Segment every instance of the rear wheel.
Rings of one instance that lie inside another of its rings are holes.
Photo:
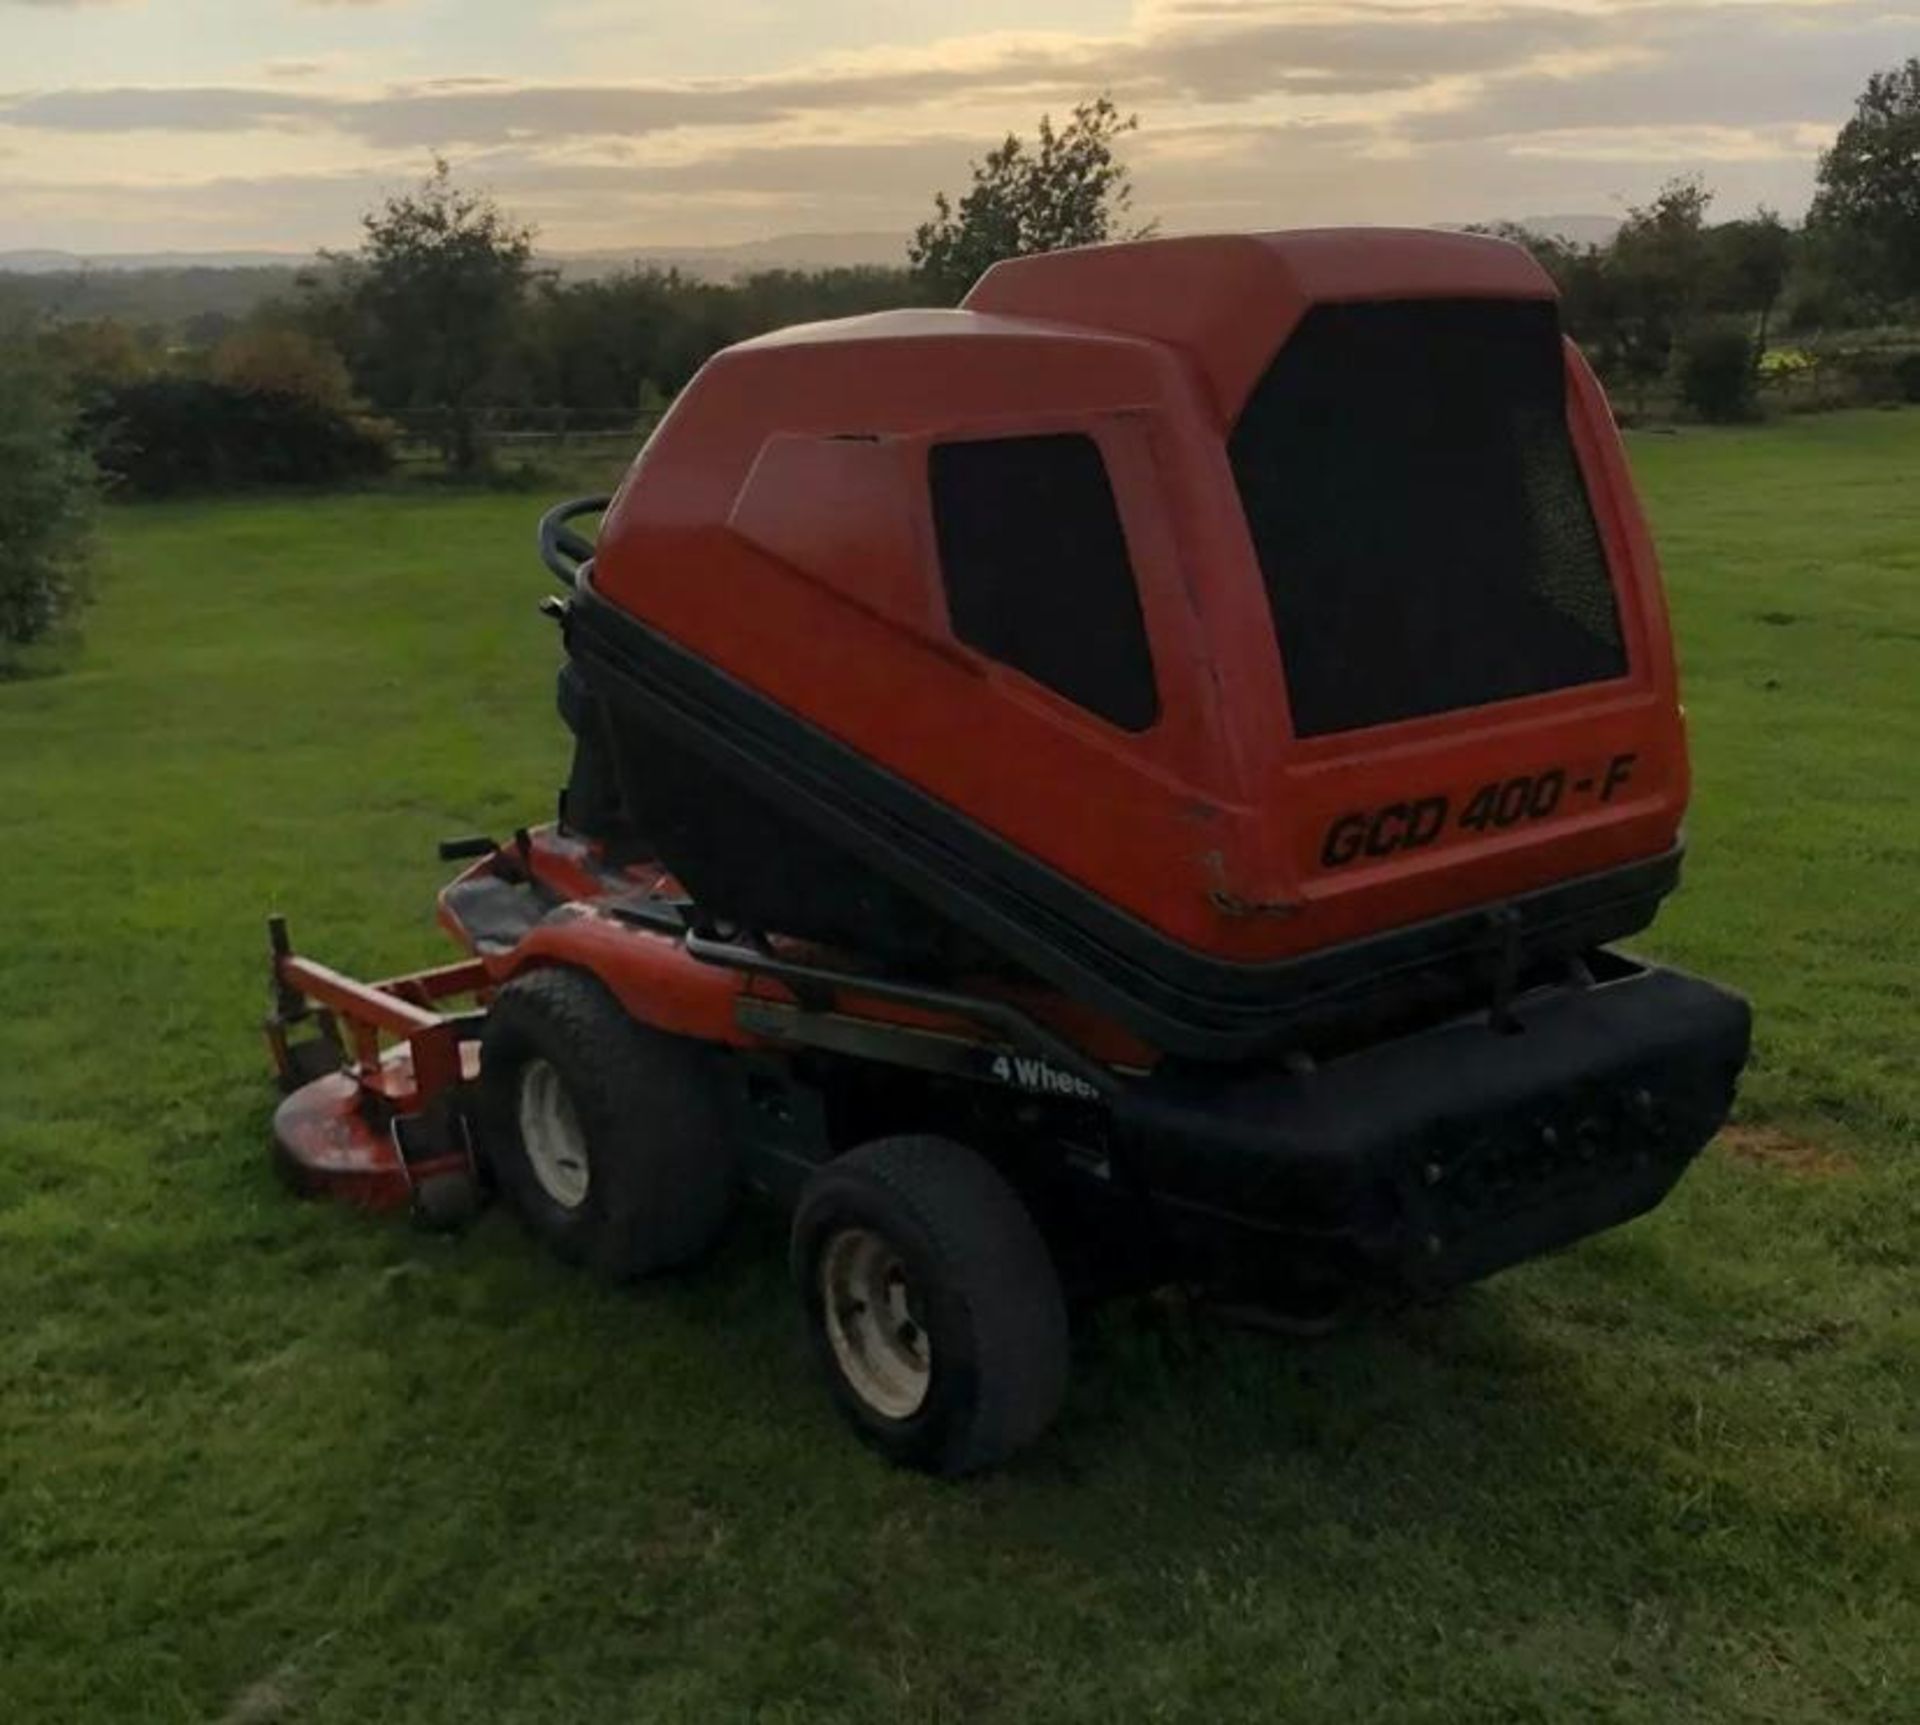
[[[559,968],[522,975],[500,992],[491,1009],[482,1042],[481,1093],[484,1143],[500,1186],[529,1225],[558,1255],[616,1280],[676,1268],[708,1251],[722,1231],[733,1207],[737,1180],[705,1049],[638,1025],[595,978],[580,970]]]
[[[916,1137],[881,1140],[826,1165],[809,1180],[793,1221],[791,1263],[818,1361],[838,1406],[864,1439],[892,1461],[948,1476],[976,1471],[1004,1460],[1045,1431],[1061,1405],[1068,1371],[1068,1321],[1059,1279],[1046,1245],[1017,1194],[982,1156],[948,1140]]]

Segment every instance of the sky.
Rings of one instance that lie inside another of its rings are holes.
[[[1920,51],[1920,0],[966,0],[120,0],[0,0],[0,247],[122,251],[308,248],[352,243],[360,211],[424,175],[436,151],[537,229],[552,251],[714,244],[809,232],[906,232],[998,137],[1104,89],[1141,120],[1127,146],[1139,213],[1172,232],[1362,222],[1428,223],[1622,211],[1675,174],[1698,172],[1716,189],[1722,217],[1767,204],[1797,217],[1811,195],[1815,160],[1871,72]]]

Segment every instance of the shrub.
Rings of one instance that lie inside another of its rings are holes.
[[[1837,349],[1832,356],[1832,367],[1842,381],[1842,397],[1846,405],[1884,405],[1910,399],[1902,356],[1871,340],[1855,347]]]
[[[1757,366],[1758,375],[1764,380],[1773,381],[1795,377],[1817,368],[1818,362],[1814,353],[1802,348],[1770,348],[1760,356]]]
[[[0,339],[0,674],[20,667],[19,649],[44,639],[72,620],[85,598],[96,475],[77,439],[75,417],[60,374],[45,356],[23,342]]]
[[[1689,334],[1681,350],[1678,381],[1683,402],[1704,420],[1721,424],[1748,421],[1758,417],[1757,382],[1753,344],[1745,329],[1734,325],[1708,325]]]
[[[292,324],[257,318],[225,335],[212,352],[207,371],[214,381],[238,390],[295,396],[341,413],[352,410],[352,388],[347,368],[338,351],[327,342]]]
[[[104,392],[154,375],[159,358],[157,337],[152,330],[138,328],[117,318],[104,317],[52,323],[44,327],[36,340],[40,352],[70,384],[74,398],[88,403]]]
[[[1912,404],[1920,404],[1920,351],[1906,353],[1895,362],[1894,372],[1902,401]]]
[[[100,467],[128,491],[144,497],[162,497],[188,491],[335,483],[379,474],[391,465],[391,449],[381,432],[335,408],[296,395],[242,388],[209,380],[172,377],[131,384],[113,391],[88,416]]]

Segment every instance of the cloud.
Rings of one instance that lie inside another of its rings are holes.
[[[1711,163],[1804,159],[1812,146],[1799,126],[1746,127],[1704,124],[1679,124],[1670,126],[1556,128],[1531,134],[1513,145],[1514,156],[1573,159],[1585,163]]]
[[[1401,128],[1411,141],[1518,139],[1534,133],[1684,126],[1748,127],[1828,120],[1838,124],[1874,66],[1894,64],[1911,52],[1920,7],[1900,15],[1862,9],[1858,16],[1821,15],[1818,29],[1806,28],[1810,9],[1783,9],[1773,19],[1752,17],[1750,8],[1722,7],[1634,19],[1639,49],[1632,57],[1570,77],[1523,71],[1488,81],[1468,101],[1408,118]]]
[[[1407,158],[1381,154],[1365,121],[1164,128],[1136,150],[1137,208],[1171,232],[1369,222],[1475,221],[1535,212],[1603,213],[1643,197],[1687,158],[1629,153],[1598,160],[1539,152],[1471,139],[1434,144]],[[906,235],[928,214],[932,190],[958,183],[981,146],[974,132],[957,130],[912,140],[745,141],[682,160],[570,159],[529,143],[461,161],[462,178],[493,191],[513,211],[538,222],[543,247],[633,253],[653,244],[716,244],[805,232],[864,230]],[[68,177],[9,185],[7,221],[21,244],[59,242],[75,250],[352,245],[360,212],[418,175],[411,163],[399,168],[232,176],[189,183],[78,183]],[[1729,214],[1765,199],[1789,207],[1812,165],[1735,149],[1716,138],[1713,181]],[[1656,141],[1678,151],[1702,140],[1670,136]]]
[[[1622,121],[1682,119],[1687,102],[1709,106],[1716,121],[1801,118],[1831,112],[1841,85],[1857,88],[1865,37],[1889,54],[1917,14],[1882,13],[1860,4],[1544,5],[1525,0],[1367,0],[1348,6],[1155,0],[1121,36],[993,35],[858,55],[753,78],[562,83],[471,77],[421,81],[368,91],[232,86],[57,89],[0,96],[0,121],[51,132],[334,130],[378,149],[496,147],[531,139],[633,138],[705,128],[740,128],[952,103],[1057,108],[1100,88],[1146,109],[1379,101],[1382,125],[1404,106],[1426,109],[1406,135],[1429,139],[1606,120],[1609,105]],[[1726,75],[1724,55],[1762,40],[1769,55],[1752,57],[1751,82]],[[276,63],[276,82],[311,76],[318,62]],[[1787,43],[1796,25],[1816,15],[1824,28]]]
[[[197,131],[244,131],[333,118],[341,107],[336,97],[240,87],[179,87],[175,86],[59,90],[22,96],[0,97],[0,119],[11,125],[56,132]]]
[[[812,114],[896,108],[955,98],[1065,104],[1104,87],[1126,102],[1242,102],[1288,94],[1304,97],[1356,96],[1412,89],[1447,74],[1526,64],[1539,55],[1592,45],[1605,30],[1600,16],[1531,3],[1461,11],[1458,7],[1363,4],[1339,11],[1253,8],[1229,14],[1181,13],[1181,28],[1110,38],[1051,35],[991,37],[856,58],[752,79],[663,82],[544,84],[475,79],[422,82],[367,95],[294,95],[275,89],[126,87],[51,91],[0,98],[0,114],[11,124],[43,129],[102,132],[159,129],[229,131],[322,123],[381,147],[495,145],[526,137],[634,136],[680,128],[766,124]]]
[[[1805,195],[1815,140],[1840,122],[1869,71],[1911,53],[1919,0],[1173,0],[1137,0],[1127,27],[1106,33],[1000,32],[829,55],[756,76],[563,82],[474,74],[354,88],[336,59],[272,61],[255,82],[0,91],[0,131],[49,177],[36,191],[10,162],[6,190],[58,201],[50,185],[97,174],[89,208],[147,199],[154,214],[201,209],[259,238],[276,224],[310,223],[305,237],[339,240],[353,210],[414,175],[428,149],[441,149],[564,244],[604,244],[639,232],[748,234],[813,226],[910,227],[935,186],[953,186],[998,132],[1106,88],[1145,122],[1126,147],[1139,181],[1138,207],[1176,227],[1338,220],[1466,219],[1530,208],[1590,209],[1641,196],[1666,174],[1708,168],[1728,210],[1760,196],[1792,209]],[[257,178],[218,177],[243,148]]]

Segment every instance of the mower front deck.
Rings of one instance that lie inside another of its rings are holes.
[[[437,1206],[454,1178],[476,1183],[480,1173],[474,1091],[487,1006],[498,989],[526,972],[557,965],[589,971],[640,1023],[746,1053],[808,1051],[1061,1100],[1096,1098],[1152,1052],[1064,999],[1004,984],[991,993],[939,988],[860,971],[817,946],[696,928],[677,880],[650,861],[616,867],[558,828],[523,830],[506,846],[463,840],[442,848],[448,856],[479,856],[440,896],[439,921],[473,955],[458,963],[367,984],[293,951],[284,918],[269,921],[275,1004],[264,1028],[285,1098],[274,1116],[277,1162],[294,1188],[375,1210],[420,1209],[428,1187]],[[828,1152],[823,1144],[763,1173],[776,1189]],[[750,1126],[757,1108],[742,1104]]]
[[[478,1011],[443,1013],[441,1003],[485,994],[491,985],[483,964],[472,960],[366,984],[293,952],[284,917],[270,920],[275,1006],[264,1027],[284,1097],[273,1118],[276,1159],[284,1178],[303,1194],[333,1196],[373,1211],[392,1211],[444,1199],[448,1181],[472,1181],[473,1163],[469,1122],[459,1103],[460,1088],[478,1075]]]

